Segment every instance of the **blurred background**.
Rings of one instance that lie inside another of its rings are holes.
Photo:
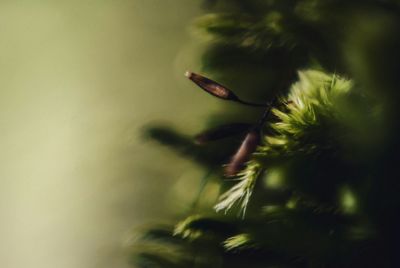
[[[0,2],[0,210],[1,219],[0,266],[8,268],[54,268],[128,267],[124,250],[124,241],[132,228],[144,222],[164,220],[185,209],[184,205],[196,195],[183,183],[195,183],[204,174],[190,162],[141,138],[142,128],[153,122],[169,124],[180,131],[199,130],[197,125],[218,103],[190,87],[183,74],[187,68],[196,70],[202,45],[188,35],[188,23],[201,13],[200,2],[180,0],[50,1],[43,0],[9,1]],[[180,197],[172,201],[167,195],[181,190]]]

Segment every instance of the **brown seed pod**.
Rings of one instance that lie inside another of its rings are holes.
[[[207,130],[197,135],[196,134],[195,141],[196,143],[201,145],[202,144],[213,141],[225,138],[239,134],[249,130],[252,126],[251,124],[243,123],[232,123],[230,124],[225,124],[209,130]]]
[[[268,104],[263,104],[250,102],[239,99],[233,92],[226,87],[210,79],[198,74],[188,71],[185,74],[186,78],[187,77],[191,80],[197,85],[208,93],[216,97],[226,100],[234,101],[242,104],[245,105],[256,107],[267,107],[270,105]]]
[[[258,128],[255,128],[248,133],[238,150],[232,158],[230,162],[226,165],[225,170],[225,175],[228,176],[233,176],[237,174],[243,167],[245,163],[249,160],[253,152],[255,152],[260,141],[260,132]]]
[[[191,80],[197,85],[208,93],[219,98],[227,100],[232,100],[237,101],[238,97],[230,90],[224,86],[210,79],[198,74],[188,71],[185,74],[186,78],[187,77]]]

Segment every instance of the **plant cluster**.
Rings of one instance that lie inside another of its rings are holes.
[[[210,45],[203,57],[204,72],[212,75],[212,79],[188,71],[187,77],[208,93],[223,100],[237,102],[237,107],[226,104],[207,129],[192,140],[166,127],[154,127],[148,130],[149,136],[192,159],[224,180],[220,180],[221,194],[213,212],[206,209],[194,209],[192,214],[175,226],[164,226],[143,231],[133,246],[133,259],[139,267],[394,267],[400,267],[397,251],[399,238],[400,184],[397,177],[400,125],[399,116],[400,54],[400,7],[397,0],[369,0],[216,0],[207,2],[208,13],[194,22],[194,29],[202,37],[208,38]],[[232,90],[214,80],[232,85]]]

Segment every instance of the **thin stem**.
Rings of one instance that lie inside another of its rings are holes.
[[[272,102],[269,102],[265,105],[263,106],[267,107],[264,112],[262,116],[258,122],[255,126],[257,128],[262,128],[270,114],[273,107],[277,102],[279,98],[275,97]]]
[[[256,107],[267,107],[271,105],[269,103],[265,104],[256,103],[244,101],[240,99],[238,99],[235,101],[244,105]]]

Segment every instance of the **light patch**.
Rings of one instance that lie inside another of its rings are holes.
[[[277,211],[282,207],[275,205],[268,205],[263,207],[263,212],[268,213],[278,212]]]
[[[296,208],[297,202],[299,200],[295,199],[293,199],[289,200],[286,204],[286,207],[290,209],[292,209]]]
[[[340,192],[340,203],[343,211],[347,213],[354,213],[357,209],[357,200],[355,195],[351,189],[347,186],[346,186],[342,188]]]
[[[267,170],[266,175],[264,181],[265,187],[271,189],[277,189],[282,188],[282,187],[284,184],[284,180],[282,172],[280,169],[269,169],[271,170]]]

